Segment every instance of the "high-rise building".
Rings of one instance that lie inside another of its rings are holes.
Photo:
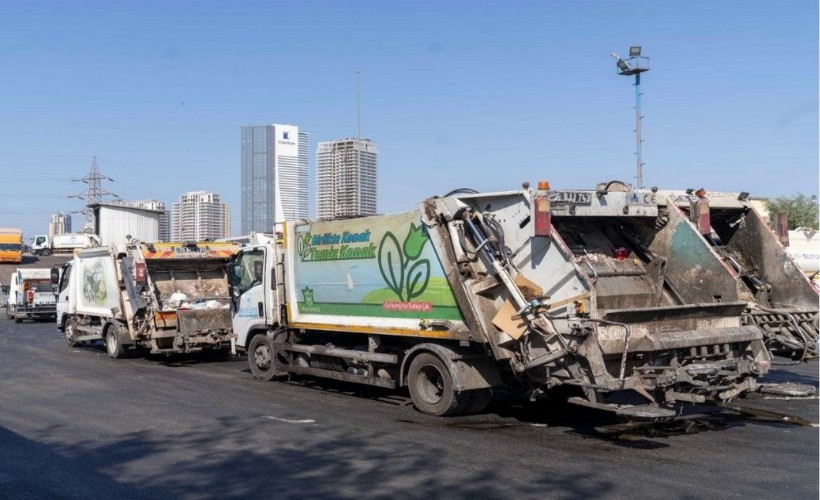
[[[274,124],[258,126],[243,126],[241,132],[241,230],[244,235],[253,232],[272,232],[275,223],[282,220],[305,219],[309,217],[309,196],[308,133],[300,132],[298,126]]]
[[[71,218],[70,214],[60,212],[56,214],[51,215],[50,219],[48,232],[49,236],[71,233]]]
[[[164,202],[151,199],[145,200],[136,200],[132,201],[116,200],[109,202],[109,204],[119,205],[158,211],[162,212],[159,219],[158,240],[165,242],[170,241],[171,229],[170,231],[171,221],[170,223],[171,216],[170,212],[167,210]]]
[[[203,191],[196,191],[182,194],[178,203],[174,203],[172,210],[171,236],[174,241],[199,241],[207,239],[217,239],[230,237],[230,213],[227,204],[220,202],[219,195],[215,193]]]
[[[316,164],[317,188],[317,217],[322,220],[358,216],[377,214],[377,176],[378,152],[375,144],[368,139],[343,139],[318,143]]]

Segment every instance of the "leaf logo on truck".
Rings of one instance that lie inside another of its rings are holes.
[[[424,293],[430,281],[431,268],[429,259],[419,259],[428,238],[421,227],[411,223],[410,228],[401,246],[397,237],[388,230],[384,235],[379,246],[377,258],[381,274],[388,287],[404,302],[408,302]]]
[[[303,236],[297,237],[297,253],[300,257],[302,261],[306,261],[311,252],[311,239],[312,237],[310,231],[307,231]]]

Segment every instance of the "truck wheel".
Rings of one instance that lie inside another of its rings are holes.
[[[14,323],[20,323],[22,322],[22,318],[18,317],[15,315],[14,314],[13,319]]]
[[[44,248],[39,251],[39,255],[42,256],[49,256],[52,254],[52,250],[48,248]]]
[[[119,332],[120,328],[117,326],[112,324],[106,331],[105,340],[106,350],[109,357],[113,359],[121,359],[126,357],[126,352],[119,339]]]
[[[452,376],[444,362],[438,357],[430,353],[425,352],[418,355],[410,365],[408,375],[408,386],[411,398],[417,409],[424,413],[436,416],[454,415],[464,411],[469,398],[467,392],[456,393]]]
[[[266,335],[260,334],[253,337],[249,345],[248,352],[248,359],[250,368],[255,378],[265,381],[270,381],[280,373],[275,369],[274,359],[276,355],[273,341]]]

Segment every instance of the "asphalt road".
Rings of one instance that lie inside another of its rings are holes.
[[[231,361],[173,358],[110,360],[100,348],[68,348],[52,323],[15,323],[0,318],[0,496],[4,498],[221,498],[248,497],[277,498],[537,498],[818,498],[818,400],[747,399],[738,405],[779,412],[760,419],[724,409],[724,415],[687,424],[645,426],[612,434],[613,419],[602,413],[545,402],[528,404],[508,400],[494,403],[484,415],[437,419],[417,413],[404,395],[350,385],[311,380],[260,382],[253,379],[243,358]],[[817,384],[817,364],[787,368],[775,377]]]

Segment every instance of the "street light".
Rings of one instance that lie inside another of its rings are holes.
[[[641,55],[641,46],[631,46],[629,49],[629,58],[625,60],[615,52],[611,52],[611,56],[616,59],[617,74],[625,76],[635,76],[635,99],[636,121],[635,131],[636,135],[636,155],[637,169],[636,182],[638,190],[643,188],[643,175],[642,148],[641,125],[642,121],[641,108],[640,74],[649,70],[649,58]]]

